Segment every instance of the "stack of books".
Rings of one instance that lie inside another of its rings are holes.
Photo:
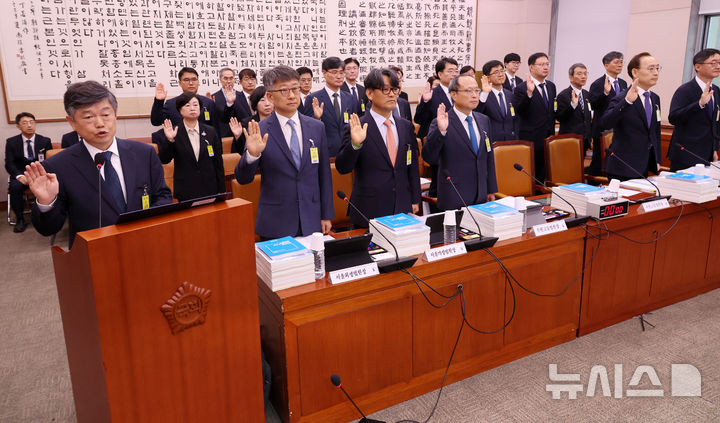
[[[679,171],[680,172],[695,174],[700,175],[708,176],[716,180],[720,180],[720,169],[717,169],[718,163],[712,163],[716,166],[706,166],[702,164],[696,164],[695,166]]]
[[[601,199],[610,195],[608,191],[603,188],[580,183],[573,184],[552,187],[551,207],[571,212],[574,210],[567,203],[571,203],[575,208],[578,215],[587,215],[587,207],[588,201],[593,200]],[[564,198],[567,202],[563,201]]]
[[[656,179],[658,187],[663,195],[670,195],[675,199],[697,203],[707,202],[716,199],[718,194],[717,180],[705,175],[700,175],[682,172],[676,173],[668,173]]]
[[[315,281],[314,270],[314,258],[313,253],[294,238],[288,236],[282,238],[255,243],[256,265],[257,275],[265,282],[272,291],[276,291]]]
[[[472,213],[472,217],[468,213],[464,213],[461,222],[462,227],[473,231],[477,231],[476,221],[479,226],[483,236],[496,237],[500,240],[522,236],[523,222],[523,214],[514,208],[496,201],[480,204],[468,206],[468,210]],[[475,221],[471,218],[475,217]]]
[[[394,245],[400,257],[422,254],[430,246],[430,228],[425,225],[423,221],[409,214],[395,214],[395,215],[380,217],[371,220],[370,233],[373,234],[372,242],[384,248],[390,253],[394,253],[393,247],[388,243],[388,239]]]

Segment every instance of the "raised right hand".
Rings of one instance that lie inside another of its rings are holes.
[[[243,132],[245,136],[246,140],[246,148],[248,153],[255,157],[259,157],[264,150],[265,149],[268,137],[268,134],[261,136],[259,125],[256,121],[252,120],[248,123],[248,128],[247,130],[243,128]]]
[[[531,97],[533,92],[535,88],[535,85],[532,78],[530,74],[527,74],[526,77],[527,97]]]
[[[155,88],[155,99],[159,100],[163,100],[165,99],[167,95],[167,91],[162,83],[158,83]]]
[[[232,117],[229,122],[229,126],[232,133],[235,138],[237,139],[241,136],[243,128],[242,127],[235,117]]]
[[[491,92],[491,84],[490,84],[487,76],[485,75],[484,74],[481,78],[481,86],[482,92],[489,93]]]
[[[357,114],[352,113],[350,120],[350,129],[351,139],[352,143],[358,146],[362,145],[362,144],[366,138],[368,124],[366,123],[362,125]]]
[[[30,189],[37,200],[38,204],[49,205],[54,201],[58,194],[59,190],[59,184],[56,175],[53,173],[47,173],[44,168],[39,162],[36,161],[27,166],[24,174]]]
[[[426,83],[423,89],[422,94],[422,101],[426,103],[430,101],[432,97],[432,89],[430,83]]]
[[[632,84],[625,97],[628,102],[632,103],[637,99],[639,94],[638,91],[638,79],[634,79]]]
[[[313,99],[312,104],[314,117],[319,120],[321,119],[323,112],[324,106],[324,102],[320,104],[317,98],[318,97],[313,97]]]
[[[604,94],[607,95],[609,94],[611,89],[612,89],[612,85],[610,81],[609,77],[606,76],[604,84]]]
[[[707,84],[706,86],[706,90],[704,91],[703,92],[699,101],[700,106],[703,107],[709,102],[713,95],[712,84]]]
[[[178,128],[179,127],[173,127],[172,123],[169,119],[165,119],[162,126],[165,136],[169,142],[174,142],[175,137],[177,136]]]
[[[449,124],[449,119],[448,114],[445,109],[445,104],[440,104],[438,108],[437,115],[437,120],[438,130],[442,132],[447,131]]]

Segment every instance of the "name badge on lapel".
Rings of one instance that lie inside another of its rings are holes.
[[[319,162],[319,156],[318,149],[314,144],[314,140],[310,139],[311,144],[310,153],[311,163],[314,164],[318,164]]]
[[[659,107],[656,106],[656,120],[657,122],[661,122],[661,115]]]
[[[588,111],[592,113],[593,111],[591,105],[589,101],[586,101],[586,103]]]
[[[205,139],[204,141],[205,141],[207,145],[207,149],[209,157],[214,157],[214,150],[212,145]],[[206,135],[203,131],[202,135],[204,136]]]
[[[720,121],[720,107],[717,108],[716,121]]]
[[[150,208],[150,201],[148,193],[147,184],[145,184],[143,188],[143,194],[141,198],[142,202],[142,206],[143,210],[146,209]]]
[[[489,138],[486,131],[483,130],[485,144],[486,146],[486,150],[487,152],[491,152],[491,146]]]
[[[557,100],[554,100],[554,111],[557,112],[558,105]]]
[[[347,111],[343,114],[344,123],[349,123],[349,115]]]
[[[406,159],[406,166],[410,166],[412,163],[412,151],[410,145],[407,146]]]
[[[515,110],[513,105],[511,104],[513,103],[509,103],[511,116],[514,117],[515,117]]]
[[[210,114],[206,107],[204,107],[204,117],[206,121],[209,121],[210,119]]]
[[[367,111],[366,110],[366,107],[363,101],[362,103],[361,101],[360,105],[362,113],[363,112]]]

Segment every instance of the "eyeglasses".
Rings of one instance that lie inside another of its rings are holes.
[[[344,70],[339,70],[335,69],[337,70],[331,70],[325,71],[328,73],[333,76],[338,76],[346,74]]]
[[[706,64],[712,66],[712,67],[716,67],[720,66],[720,61],[711,61],[709,62],[704,62],[701,64]]]
[[[382,87],[384,88],[377,90],[380,91],[385,95],[390,95],[391,93],[394,95],[398,95],[400,91],[400,88],[394,87]]]
[[[500,69],[489,73],[490,76],[496,76],[504,74],[506,72],[502,69]]]
[[[451,68],[449,69],[445,69],[444,72],[450,74],[458,74],[459,72],[460,71],[456,68]]]
[[[181,82],[188,83],[193,82],[197,82],[200,80],[196,77],[194,78],[183,78],[182,77]]]
[[[282,97],[288,97],[291,91],[294,95],[298,95],[300,91],[300,87],[294,87],[292,88],[286,89],[268,90],[268,92],[275,93],[275,92],[280,93]]]
[[[550,67],[550,63],[549,62],[545,62],[543,63],[536,63],[533,65],[540,67],[548,67],[548,68]]]
[[[454,90],[457,92],[461,92],[465,93],[469,95],[479,95],[479,94],[481,91],[481,89],[477,88],[473,89],[469,89],[459,90]]]
[[[650,66],[646,68],[648,71],[653,72],[659,72],[662,70],[662,66],[661,65],[657,65],[655,66]]]

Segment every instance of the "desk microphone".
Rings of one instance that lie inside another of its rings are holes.
[[[369,225],[374,227],[378,234],[384,238],[392,247],[395,253],[395,258],[376,261],[380,272],[385,273],[391,272],[396,270],[400,270],[412,267],[417,260],[417,257],[406,257],[400,258],[396,248],[392,242],[353,204],[342,190],[338,190],[336,194],[341,199],[346,202],[367,221]]]
[[[98,171],[98,203],[99,223],[98,227],[102,227],[102,219],[101,210],[102,198],[101,191],[102,193],[101,187],[102,185],[101,170],[104,165],[106,159],[103,153],[97,153],[94,157],[94,162]]]
[[[357,423],[386,423],[382,421],[372,419],[368,419],[352,399],[344,389],[342,385],[340,377],[336,374],[332,374],[330,379],[332,384],[340,389],[355,407],[362,417]]]
[[[608,147],[606,150],[606,154],[619,160],[622,164],[633,172],[656,188],[657,192],[656,196],[645,198],[635,201],[636,204],[664,199],[669,199],[670,197],[669,195],[665,196],[662,196],[660,191],[656,184],[651,181],[646,177],[641,174],[621,158],[616,154],[611,151]]]
[[[473,251],[479,249],[492,247],[496,243],[499,238],[497,237],[483,237],[479,224],[476,220],[462,196],[457,189],[449,173],[446,169],[444,173],[446,180],[450,183],[467,212],[476,225],[479,238],[465,241],[464,243],[468,251]]]
[[[590,217],[588,216],[578,216],[576,209],[572,204],[560,195],[554,190],[551,190],[553,194],[569,205],[572,209],[576,217],[563,219],[565,220],[566,227],[571,228],[585,223]],[[516,170],[521,172],[525,174],[539,184],[546,188],[550,190],[550,188],[542,182],[526,171],[519,163],[515,163],[513,166]]]
[[[703,163],[716,168],[720,170],[720,167],[705,159],[691,151],[686,149],[685,147],[678,143],[675,143],[676,146],[680,148],[680,150],[685,152],[702,161]]]

